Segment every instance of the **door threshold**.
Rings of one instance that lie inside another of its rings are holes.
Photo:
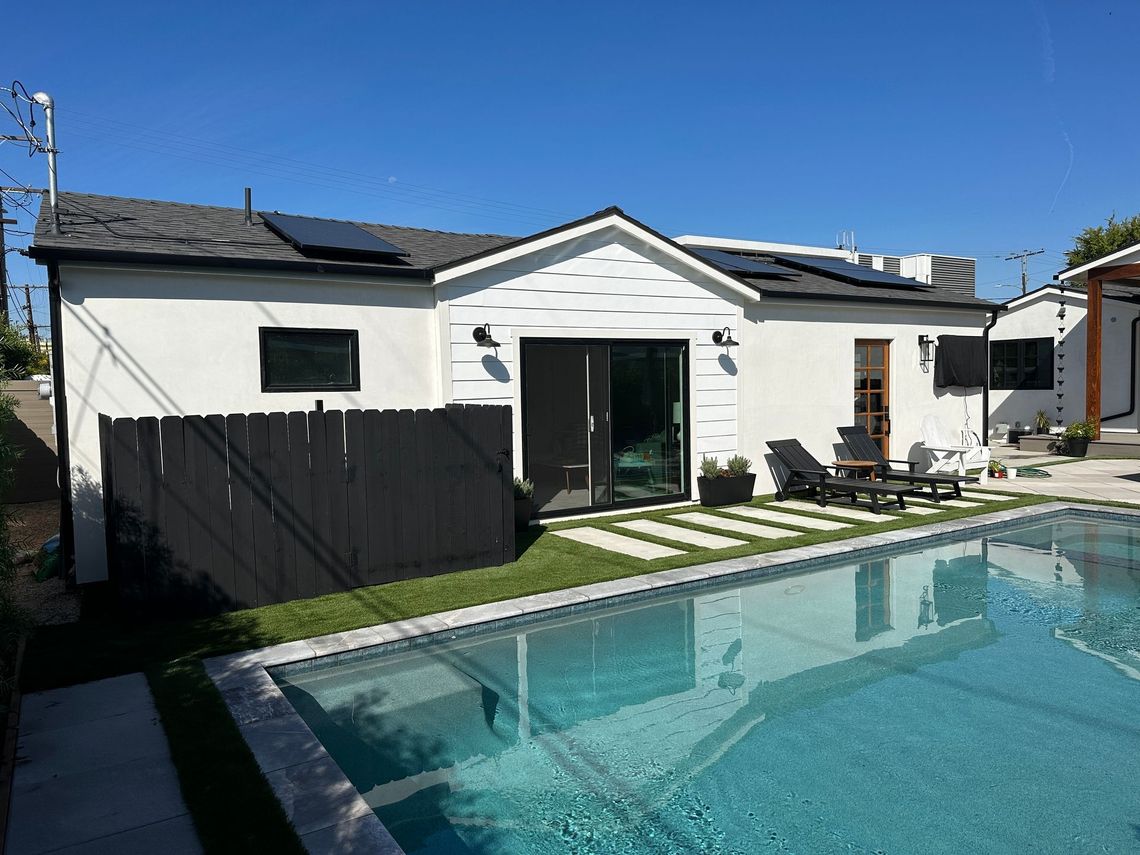
[[[686,507],[698,504],[698,500],[688,499],[676,502],[659,504],[644,505],[622,509],[609,509],[593,511],[585,511],[581,513],[570,515],[561,515],[531,520],[529,525],[533,526],[549,523],[606,517],[680,508]]]

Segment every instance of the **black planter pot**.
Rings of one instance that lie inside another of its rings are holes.
[[[1040,426],[1036,428],[1036,435],[1050,435],[1050,427],[1040,427]]]
[[[1066,452],[1069,456],[1084,457],[1087,453],[1090,440],[1086,438],[1073,438],[1065,440],[1065,446]]]
[[[748,502],[752,498],[756,474],[751,473],[741,476],[721,477],[710,479],[703,476],[698,476],[697,482],[700,504],[707,507],[711,507]]]
[[[515,530],[519,532],[526,531],[533,513],[533,498],[515,498],[514,502],[515,516]]]

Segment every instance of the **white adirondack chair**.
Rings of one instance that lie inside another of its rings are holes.
[[[959,441],[955,442],[950,438],[937,418],[928,414],[922,421],[923,447],[930,456],[931,464],[927,472],[965,475],[968,469],[982,468],[979,476],[981,485],[988,483],[988,470],[992,449],[979,443],[975,435],[963,433]]]

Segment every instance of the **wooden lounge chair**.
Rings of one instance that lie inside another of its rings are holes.
[[[931,473],[916,473],[917,463],[907,460],[892,460],[885,458],[878,443],[870,437],[865,426],[848,426],[836,428],[853,460],[868,460],[876,464],[876,475],[884,481],[905,483],[930,488],[930,498],[937,503],[943,498],[961,497],[961,486],[966,483],[978,483],[978,477]],[[906,465],[906,470],[895,468],[893,464]],[[941,487],[950,487],[949,491],[943,492]]]
[[[850,498],[852,504],[856,504],[857,493],[865,493],[870,497],[872,513],[881,514],[880,498],[888,505],[896,504],[900,510],[905,509],[905,497],[918,491],[918,487],[845,477],[831,473],[840,469],[822,465],[795,439],[770,441],[766,443],[783,466],[789,471],[781,489],[776,495],[777,501],[784,501],[790,493],[802,491],[810,495],[814,493],[821,508],[826,508],[830,496],[845,496]]]

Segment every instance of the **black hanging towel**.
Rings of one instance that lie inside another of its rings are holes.
[[[934,386],[941,388],[954,386],[969,387],[981,387],[987,383],[987,364],[984,341],[980,336],[939,335],[935,357]]]

